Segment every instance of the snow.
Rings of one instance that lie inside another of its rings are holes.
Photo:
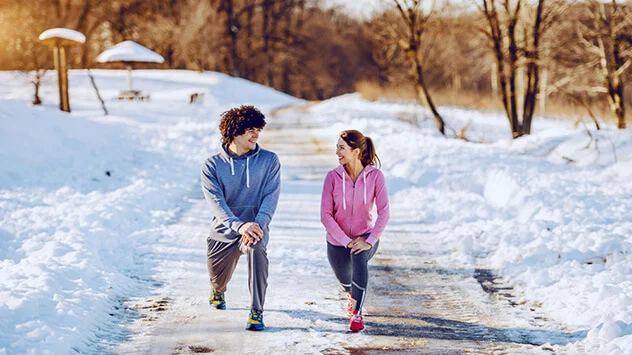
[[[0,105],[0,324],[0,353],[96,353],[127,338],[122,322],[132,322],[135,316],[122,306],[124,300],[156,287],[147,276],[155,269],[169,277],[170,265],[185,265],[185,259],[163,264],[151,251],[161,238],[172,238],[175,249],[180,226],[173,224],[200,200],[199,165],[219,147],[218,120],[224,110],[242,104],[254,104],[268,114],[275,108],[297,104],[299,100],[254,83],[216,73],[138,70],[134,78],[153,93],[149,102],[121,102],[111,100],[125,71],[93,70],[95,78],[111,114],[104,117],[86,71],[69,71],[72,114],[59,113],[54,73],[47,73],[41,92],[44,107],[30,107],[31,89],[19,73],[1,72]],[[506,119],[501,114],[440,107],[450,128],[458,132],[469,123],[466,135],[470,142],[440,136],[426,110],[414,104],[364,101],[356,94],[349,94],[306,107],[320,127],[313,132],[332,153],[337,134],[344,129],[357,128],[373,138],[389,185],[392,206],[399,211],[397,230],[430,232],[442,243],[432,246],[441,262],[454,268],[494,268],[514,287],[521,303],[535,308],[570,329],[587,334],[575,343],[555,345],[556,352],[614,354],[632,352],[632,246],[629,237],[632,233],[632,134],[607,125],[601,131],[559,120],[536,118],[533,135],[512,141]],[[320,250],[306,241],[296,264],[285,261],[273,266],[277,280],[301,268],[300,275],[319,283],[331,276]],[[274,293],[284,296],[283,302],[303,301],[305,295],[292,293],[292,282],[276,282]],[[301,214],[296,221],[284,220],[275,228],[308,228],[318,235],[320,224],[305,224],[309,216]],[[276,240],[274,256],[281,259],[297,251],[291,237]],[[286,201],[285,210],[304,211],[298,193],[295,201]],[[397,244],[395,230],[386,228],[384,247]],[[191,105],[187,101],[191,92],[205,92],[204,101]],[[323,347],[341,340],[343,335],[320,340]],[[309,172],[284,171],[284,181]],[[294,182],[285,189],[297,193],[302,187]]]
[[[335,133],[347,128],[356,128],[373,137],[386,173],[393,204],[407,205],[412,222],[442,236],[445,242],[446,265],[481,266],[499,269],[522,295],[522,301],[540,307],[554,319],[591,331],[586,340],[566,348],[569,353],[578,353],[584,347],[598,353],[623,353],[632,351],[632,282],[627,276],[632,272],[629,237],[632,233],[632,220],[629,213],[632,203],[632,185],[629,180],[632,163],[632,133],[609,126],[599,131],[576,128],[569,122],[550,120],[535,120],[534,134],[514,141],[509,138],[507,120],[499,114],[485,114],[452,108],[442,109],[448,125],[458,131],[471,121],[475,131],[466,130],[466,137],[476,143],[483,135],[487,144],[469,143],[441,137],[434,129],[434,121],[423,109],[403,104],[366,103],[356,95],[347,95],[323,103],[313,108],[320,118],[328,120],[333,128],[322,136],[332,144]],[[415,129],[400,119],[419,118],[422,123]]]
[[[164,59],[161,55],[133,41],[128,40],[117,44],[101,53],[96,57],[96,61],[99,63],[124,61],[125,62],[144,62],[163,63]]]
[[[71,102],[75,111],[72,115],[57,112],[54,80],[48,80],[42,92],[46,107],[35,108],[28,106],[29,90],[18,74],[2,73],[2,80],[9,84],[1,89],[0,112],[0,284],[0,314],[0,352],[17,353],[67,353],[74,349],[81,349],[100,336],[98,331],[111,327],[112,308],[122,298],[139,290],[138,280],[133,278],[137,264],[135,260],[156,236],[155,230],[178,215],[187,202],[188,194],[199,193],[199,167],[203,156],[209,155],[218,142],[216,129],[220,113],[237,104],[252,103],[265,110],[299,101],[293,98],[262,86],[215,73],[169,72],[137,72],[138,80],[153,90],[155,99],[145,104],[107,101],[111,115],[103,117],[88,77],[84,71],[70,71]],[[117,77],[123,72],[92,71],[106,98],[115,97]],[[206,92],[206,101],[195,105],[188,105],[189,90]]]
[[[45,31],[40,34],[39,40],[44,40],[56,38],[66,39],[72,41],[80,43],[84,43],[86,38],[84,34],[74,30],[63,28],[54,28]]]

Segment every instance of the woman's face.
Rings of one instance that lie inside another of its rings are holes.
[[[359,148],[353,149],[341,138],[339,138],[336,147],[336,155],[338,156],[338,160],[341,165],[348,164],[359,160],[359,156],[360,150]]]

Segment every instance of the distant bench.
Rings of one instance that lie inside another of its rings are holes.
[[[143,91],[131,90],[125,90],[120,92],[118,96],[114,99],[119,100],[137,100],[144,101],[150,99],[150,95],[142,92]],[[193,104],[199,101],[203,101],[205,93],[201,92],[193,92],[189,94],[189,104]]]
[[[147,94],[146,94],[141,91],[133,90],[124,90],[119,93],[119,95],[114,99],[121,100],[138,100],[142,101],[149,100],[151,95]]]

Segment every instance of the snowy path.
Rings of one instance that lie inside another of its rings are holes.
[[[464,353],[551,353],[557,344],[563,345],[577,339],[553,323],[539,317],[525,306],[512,307],[507,297],[492,297],[483,290],[493,280],[488,271],[455,269],[439,264],[442,242],[420,224],[412,222],[408,212],[392,200],[392,218],[379,251],[371,265],[370,291],[366,304],[366,331],[360,334],[347,334],[347,321],[334,278],[326,259],[324,233],[319,221],[320,190],[325,172],[334,166],[333,147],[325,146],[313,135],[307,114],[291,111],[271,117],[261,140],[263,146],[278,153],[283,167],[282,196],[273,222],[268,253],[270,260],[270,276],[265,315],[266,331],[256,333],[243,331],[248,312],[248,295],[245,257],[241,260],[227,292],[227,311],[209,310],[207,303],[209,289],[205,258],[205,240],[208,230],[208,212],[203,200],[195,201],[177,223],[164,227],[152,253],[144,256],[143,265],[155,265],[152,278],[161,284],[153,297],[130,300],[129,305],[143,315],[131,324],[132,337],[110,349],[115,353],[187,354],[198,353],[229,354],[246,353],[266,354],[283,353],[365,354],[400,353],[457,354]]]

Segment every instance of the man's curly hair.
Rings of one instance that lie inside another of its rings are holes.
[[[249,105],[243,105],[238,108],[231,109],[223,113],[219,126],[222,137],[222,144],[230,144],[236,136],[244,134],[248,129],[255,128],[263,129],[266,124],[264,115],[257,109],[253,106]]]

